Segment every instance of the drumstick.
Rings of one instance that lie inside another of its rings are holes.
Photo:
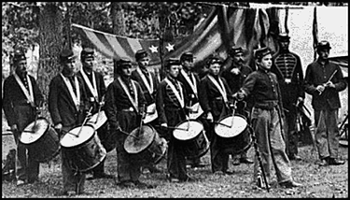
[[[86,122],[88,118],[91,114],[91,112],[93,108],[92,106],[91,106],[86,117],[85,117],[84,121],[81,126],[77,135],[74,136],[79,137],[80,133],[81,133],[82,129]]]
[[[232,116],[231,129],[233,127],[234,123],[234,118],[235,112],[237,105],[236,107],[237,101],[234,101],[233,110]]]
[[[97,123],[100,115],[101,107],[102,109],[101,103],[99,104],[99,108],[98,113],[96,118],[95,125]],[[101,101],[100,102],[103,102],[105,97],[106,96],[102,96]]]
[[[222,125],[229,128],[232,128],[232,126],[229,126],[229,125],[218,122],[213,122],[216,124]]]
[[[169,126],[167,127],[163,127],[166,128],[171,129],[175,129],[184,131],[188,131],[188,129],[177,127],[173,127]],[[162,127],[164,126],[156,125],[154,126],[157,127]]]
[[[335,70],[327,81],[326,83],[322,84],[325,86],[327,82],[332,81],[331,80],[334,76],[338,70]],[[321,93],[323,92],[319,92],[319,95],[323,94]]]
[[[34,131],[30,130],[23,130],[22,132],[34,133]],[[14,132],[14,130],[10,129],[5,130],[8,131]]]

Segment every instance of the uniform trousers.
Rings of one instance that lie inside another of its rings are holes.
[[[29,105],[18,105],[14,106],[14,111],[17,115],[16,114],[17,120],[17,127],[19,131],[14,133],[14,138],[17,146],[16,163],[16,179],[25,181],[27,180],[30,182],[38,179],[39,173],[39,162],[34,159],[35,152],[31,149],[27,147],[19,141],[20,134],[29,124],[35,120],[35,110]]]
[[[317,122],[317,126],[315,136],[316,143],[316,147],[317,147],[320,159],[322,159],[328,157],[333,158],[337,158],[338,156],[339,142],[340,137],[339,133],[339,129],[337,125],[338,113],[338,109],[331,109],[327,107],[326,109],[322,110],[315,110],[315,122]]]
[[[258,150],[259,150],[262,163],[267,179],[269,182],[271,175],[270,167],[271,163],[271,159],[276,172],[277,177],[277,181],[280,183],[285,181],[292,180],[291,173],[291,165],[288,157],[285,151],[286,147],[282,136],[281,129],[281,118],[277,107],[270,109],[266,109],[258,108],[254,107],[251,114],[252,122],[252,126],[254,130],[257,142]],[[261,172],[258,160],[255,154],[254,170],[254,174],[253,181],[256,182],[258,176]]]
[[[186,166],[186,156],[183,151],[183,147],[178,143],[176,139],[173,135],[173,130],[169,129],[167,133],[169,138],[168,148],[167,161],[167,167],[170,177],[175,178],[182,179],[186,179],[188,178]],[[183,112],[179,109],[169,109],[165,108],[165,113],[167,117],[167,125],[171,127],[174,127],[185,120],[186,118]]]
[[[132,111],[117,111],[117,119],[121,128],[124,133],[117,131],[117,134],[118,138],[116,142],[117,160],[117,168],[118,180],[119,182],[130,181],[138,181],[141,174],[141,166],[131,158],[130,154],[124,149],[124,142],[127,137],[126,133],[130,134],[134,129],[138,127],[138,122],[137,124],[138,117],[136,113]],[[111,131],[116,131],[112,129]]]
[[[67,153],[64,148],[61,148],[61,152],[60,152],[62,164],[62,168],[63,186],[63,192],[74,191],[78,194],[80,194],[84,192],[84,185],[86,177],[86,174],[78,171],[72,168],[72,164]],[[61,131],[67,134],[66,132],[70,131],[75,126],[64,126]],[[65,136],[63,135],[62,134],[61,138]]]

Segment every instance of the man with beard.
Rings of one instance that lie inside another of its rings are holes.
[[[3,109],[9,126],[11,127],[17,147],[16,162],[17,160],[15,172],[16,172],[17,186],[20,186],[27,183],[33,183],[39,180],[39,162],[34,159],[34,155],[38,152],[33,152],[33,150],[23,145],[19,140],[20,135],[27,125],[34,121],[38,114],[38,107],[43,103],[43,96],[33,76],[27,74],[27,61],[23,49],[16,49],[12,59],[15,71],[15,73],[11,75],[5,80],[4,85]]]
[[[130,133],[139,126],[140,122],[144,113],[145,99],[141,87],[139,83],[131,79],[131,70],[132,66],[131,61],[127,58],[122,58],[117,61],[117,70],[116,68],[117,75],[116,79],[107,87],[105,109],[108,120],[110,124],[110,131],[118,136],[116,147],[117,157],[117,163],[118,185],[124,188],[132,188],[136,187],[143,188],[153,188],[153,186],[142,182],[139,180],[141,173],[141,166],[132,159],[131,155],[125,150],[124,145],[125,141]]]
[[[271,156],[277,177],[278,184],[283,187],[289,188],[303,186],[299,183],[293,181],[292,176],[291,164],[285,151],[285,143],[282,134],[283,129],[282,120],[282,104],[281,95],[276,75],[270,71],[272,64],[272,54],[270,49],[266,47],[255,50],[255,55],[254,55],[258,70],[255,71],[248,75],[239,91],[233,95],[240,101],[249,96],[254,97],[254,104],[252,110],[251,121],[255,136],[259,152],[261,153],[261,160],[263,169],[266,175],[267,182],[266,185],[269,185],[271,173],[270,166],[270,156]],[[258,179],[262,179],[258,161],[256,154],[255,158],[253,182],[257,184],[258,187],[263,187]]]
[[[81,57],[82,69],[78,73],[78,74],[84,82],[84,86],[86,90],[88,99],[90,104],[93,108],[91,112],[92,115],[97,113],[101,109],[102,110],[104,102],[102,99],[106,92],[106,88],[102,74],[98,72],[94,71],[93,66],[94,68],[94,51],[92,48],[84,47],[81,53]],[[114,178],[114,176],[104,172],[104,164],[105,160],[99,164],[99,165],[92,169],[93,179],[98,178]],[[108,139],[108,124],[106,123],[97,130],[97,134],[103,145]],[[107,148],[114,148],[112,147],[104,147]]]
[[[146,51],[144,50],[138,50],[135,55],[136,63],[137,61],[138,66],[131,74],[131,78],[139,83],[141,87],[143,93],[145,97],[146,103],[146,115],[151,114],[149,115],[156,116],[157,112],[155,106],[155,98],[156,90],[159,84],[158,80],[153,72],[146,68],[149,64],[149,57]],[[154,164],[150,164],[146,166],[143,166],[144,169],[148,169],[151,173],[157,173],[161,172]],[[149,122],[154,128],[157,123],[157,121],[156,117],[153,121]]]
[[[288,156],[290,160],[301,160],[301,158],[298,154],[298,137],[296,128],[297,108],[300,103],[303,103],[305,97],[305,93],[303,87],[303,72],[300,57],[296,54],[289,51],[290,37],[285,34],[280,34],[278,38],[279,44],[279,50],[274,56],[271,71],[277,75],[278,80],[280,87],[283,104],[283,108],[285,115],[285,127],[286,150]]]
[[[60,55],[60,63],[63,67],[61,72],[51,80],[49,87],[48,107],[54,127],[59,134],[60,138],[62,138],[72,129],[82,124],[88,112],[89,108],[88,100],[83,82],[79,76],[77,76],[77,71],[75,63],[76,61],[76,57],[70,49],[64,49]],[[67,196],[88,193],[84,191],[85,173],[79,171],[74,169],[70,162],[68,153],[62,147],[61,152],[63,185],[63,191],[62,195],[69,195]]]
[[[187,102],[186,95],[184,88],[182,83],[177,80],[179,73],[180,62],[178,59],[170,58],[166,62],[166,69],[167,75],[165,79],[163,79],[159,85],[156,96],[156,107],[159,116],[158,119],[160,126],[167,130],[168,146],[167,162],[168,176],[170,182],[175,182],[194,181],[187,173],[186,164],[186,156],[183,150],[183,146],[177,142],[176,138],[173,135],[173,127],[187,119],[187,111],[185,110],[185,106]]]
[[[314,117],[316,126],[315,138],[320,160],[319,164],[320,166],[331,165],[341,165],[345,163],[343,160],[338,159],[339,139],[340,138],[339,129],[337,124],[338,118],[338,111],[341,106],[339,96],[339,92],[346,89],[347,84],[343,77],[342,71],[338,64],[336,64],[328,60],[331,47],[328,41],[321,41],[317,46],[317,53],[319,56],[317,60],[307,66],[305,80],[305,91],[312,96],[312,106],[315,113]]]
[[[202,108],[207,119],[211,124],[209,129],[210,133],[208,134],[211,138],[210,150],[211,156],[211,167],[214,174],[221,175],[228,174],[230,175],[234,173],[230,171],[228,169],[229,154],[224,147],[220,141],[218,135],[214,133],[214,124],[220,120],[223,117],[231,113],[232,105],[232,94],[230,89],[225,79],[224,79],[219,75],[222,65],[222,61],[220,57],[216,56],[211,56],[208,61],[208,73],[205,77],[201,79],[199,86],[199,101]]]
[[[232,63],[230,67],[226,68],[221,75],[226,81],[231,89],[232,93],[236,93],[242,86],[243,82],[248,75],[253,71],[248,65],[244,65],[243,53],[243,49],[240,47],[232,46],[229,52],[229,55],[232,59]],[[250,121],[251,99],[247,99],[247,102],[240,101],[236,103],[237,108],[236,109],[236,113],[241,115],[245,117],[249,123]],[[241,153],[233,156],[233,165],[238,165],[241,163],[253,164],[253,160],[248,159],[247,154],[248,148]]]
[[[195,73],[193,71],[193,66],[194,68],[193,61],[193,54],[190,52],[186,52],[181,55],[180,60],[182,68],[177,78],[183,85],[187,95],[188,103],[187,107],[191,107],[197,103],[199,102],[198,97],[199,76]],[[200,157],[199,157],[191,159],[187,159],[187,163],[193,168],[198,167],[203,167],[206,165],[203,163],[201,163]],[[203,109],[199,108],[198,108],[197,112],[199,112]],[[198,116],[199,120],[203,116]],[[189,112],[193,112],[190,109]]]

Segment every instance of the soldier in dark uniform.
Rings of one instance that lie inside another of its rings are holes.
[[[38,114],[38,107],[43,103],[43,96],[33,76],[27,74],[27,63],[25,55],[22,49],[16,49],[12,59],[15,70],[15,73],[11,75],[5,80],[4,85],[3,109],[9,126],[10,126],[14,136],[17,147],[17,155],[16,172],[17,186],[19,186],[28,183],[33,183],[39,180],[39,162],[34,159],[35,152],[29,148],[27,149],[19,140],[20,135],[27,125],[34,121]]]
[[[226,81],[231,89],[232,93],[236,93],[240,88],[242,86],[243,82],[248,75],[253,71],[248,65],[244,65],[243,53],[243,48],[239,47],[232,46],[229,52],[229,56],[232,58],[232,62],[231,66],[222,71],[221,75]],[[251,99],[248,99],[247,102],[240,101],[236,103],[237,108],[236,109],[236,113],[242,115],[250,122],[250,113],[252,104]],[[238,165],[241,163],[253,164],[253,160],[248,159],[247,154],[248,149],[239,154],[233,156],[233,165]]]
[[[153,72],[146,68],[149,64],[149,57],[146,51],[144,50],[138,50],[135,55],[136,62],[138,63],[138,67],[131,73],[131,78],[139,83],[146,100],[146,110],[147,112],[147,107],[151,105],[151,104],[155,104],[155,96],[157,88],[159,84],[158,80],[154,72]],[[145,169],[147,168],[151,173],[157,173],[162,171],[158,169],[157,169],[155,165],[154,164],[150,164],[142,167]],[[158,119],[156,119],[149,123],[151,125],[156,128],[157,120]],[[153,111],[153,112],[149,112],[151,113],[155,112],[156,110]]]
[[[296,54],[289,51],[290,37],[285,34],[280,34],[278,38],[279,44],[279,51],[274,55],[273,59],[273,63],[271,71],[277,75],[278,80],[280,87],[284,110],[286,123],[284,123],[285,127],[285,134],[287,154],[290,160],[298,160],[302,159],[298,155],[298,138],[296,129],[297,107],[300,103],[302,103],[305,97],[305,93],[303,87],[303,72],[300,57]]]
[[[229,154],[226,150],[222,145],[214,131],[215,122],[218,122],[221,118],[230,114],[232,107],[232,94],[230,89],[225,79],[224,79],[219,75],[222,65],[222,61],[220,57],[216,56],[210,56],[208,63],[209,69],[208,73],[205,77],[201,79],[199,86],[199,101],[202,108],[207,119],[212,123],[209,130],[209,137],[211,137],[210,151],[211,155],[211,162],[212,172],[219,175],[228,174],[234,174],[230,171],[228,169]]]
[[[185,107],[187,100],[185,91],[182,83],[177,80],[177,77],[179,73],[180,61],[173,58],[169,58],[166,62],[166,70],[167,74],[166,78],[162,80],[158,88],[156,96],[156,108],[158,112],[158,121],[161,127],[165,129],[169,128],[166,137],[168,141],[167,167],[169,175],[169,182],[175,182],[192,181],[193,179],[187,174],[186,163],[186,156],[182,150],[182,146],[177,142],[172,133],[173,131],[172,127],[174,127],[178,124],[186,120],[187,114]]]
[[[83,81],[80,77],[76,75],[77,69],[75,64],[76,60],[76,57],[71,50],[66,49],[61,52],[60,57],[60,63],[63,67],[61,72],[51,80],[49,87],[49,98],[48,107],[54,127],[58,132],[62,139],[66,133],[77,126],[81,125],[84,120],[89,109],[88,105],[88,101]],[[84,191],[85,175],[84,173],[74,170],[69,163],[68,156],[65,151],[61,148],[62,171],[63,181],[63,191],[62,195],[72,195],[88,193]]]
[[[131,74],[131,61],[126,58],[122,58],[117,61],[117,67],[116,72],[118,73],[116,78],[107,88],[105,107],[106,114],[110,125],[110,131],[115,133],[118,137],[116,145],[117,157],[117,163],[118,185],[122,187],[152,188],[154,186],[138,181],[141,173],[141,166],[133,160],[128,152],[124,148],[124,143],[128,135],[139,126],[142,116],[144,112],[145,100],[140,84],[130,78]]]
[[[282,134],[282,110],[281,112],[282,104],[281,95],[276,75],[270,71],[272,64],[272,54],[270,49],[266,47],[256,50],[254,57],[259,68],[255,71],[248,75],[243,84],[242,88],[236,93],[234,95],[238,100],[242,100],[250,95],[254,100],[254,105],[252,109],[251,121],[254,132],[261,155],[262,166],[265,172],[268,185],[271,176],[270,163],[270,155],[276,172],[278,182],[280,186],[289,188],[303,186],[299,183],[293,181],[290,161],[285,151],[285,143]],[[261,171],[256,157],[255,155],[254,174],[253,182],[257,184],[258,187],[263,187],[258,180],[261,178]]]
[[[315,123],[317,127],[317,130],[315,134],[316,145],[319,153],[320,161],[319,165],[323,166],[328,164],[331,165],[341,165],[345,163],[343,160],[338,159],[339,139],[340,138],[339,129],[337,124],[338,118],[338,111],[341,106],[339,96],[339,92],[346,89],[347,83],[343,76],[340,66],[328,60],[329,53],[331,48],[328,41],[321,41],[317,46],[317,52],[319,56],[317,60],[307,66],[305,80],[305,91],[312,96],[312,105],[315,115]]]
[[[200,80],[198,74],[193,72],[193,66],[194,68],[193,62],[193,58],[194,60],[193,54],[190,52],[186,52],[181,55],[180,60],[182,67],[179,74],[177,78],[183,85],[187,95],[188,95],[188,105],[186,106],[190,107],[199,102],[198,97],[198,89]],[[206,164],[202,163],[200,157],[196,157],[198,158],[188,159],[187,162],[192,168],[199,167],[204,167],[205,165]],[[204,120],[200,120],[201,116],[200,116],[198,120],[202,121]],[[189,112],[191,112],[190,109]]]
[[[101,110],[103,110],[104,101],[102,101],[104,96],[106,92],[106,88],[102,74],[93,70],[94,64],[94,49],[86,47],[82,50],[80,59],[82,64],[82,69],[78,72],[78,76],[83,80],[85,89],[86,89],[88,99],[90,104],[93,108],[91,112],[92,115],[97,113],[101,106]],[[104,161],[99,164],[99,165],[92,169],[93,178],[114,178],[114,176],[104,172]],[[106,123],[97,130],[97,134],[103,145],[109,139],[108,136],[108,124]],[[107,147],[104,145],[106,149],[109,148],[114,148],[112,147]]]

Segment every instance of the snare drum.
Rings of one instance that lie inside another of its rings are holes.
[[[116,146],[117,140],[118,138],[116,132],[110,131],[110,129],[107,116],[106,117],[105,111],[100,111],[100,112],[93,115],[91,117],[87,122],[87,124],[89,124],[93,126],[97,132],[97,134],[103,146],[106,150],[108,152],[112,151]]]
[[[142,125],[140,133],[138,128],[134,129],[126,139],[124,143],[124,150],[130,154],[130,159],[134,162],[139,164],[146,165],[150,163],[158,164],[165,155],[167,148],[167,143],[165,139],[160,137],[156,131],[152,126],[148,125]]]
[[[193,120],[187,120],[189,121],[182,122],[176,126],[173,132],[173,135],[176,140],[177,145],[181,145],[183,151],[187,158],[195,158],[203,156],[209,150],[210,144],[209,146],[209,141],[205,133],[203,124],[200,122]]]
[[[146,111],[146,115],[144,119],[143,118],[143,123],[146,124],[150,123],[151,122],[152,122],[158,118],[158,114],[156,109],[156,105],[154,102],[152,105],[151,103],[148,107],[147,105]]]
[[[33,159],[39,162],[47,162],[57,156],[60,150],[59,139],[58,133],[52,127],[46,119],[42,118],[38,118],[37,120],[29,124],[24,130],[19,137],[20,142],[33,152]]]
[[[218,137],[218,142],[227,154],[228,153],[238,154],[249,148],[252,142],[251,134],[252,134],[246,119],[244,116],[237,114],[234,116],[227,116],[220,120],[219,121],[215,126],[215,132]]]
[[[93,126],[91,125],[86,125],[84,126],[79,126],[72,129],[67,133],[63,137],[60,142],[62,149],[67,157],[71,167],[76,170],[84,172],[92,169],[102,162],[105,158],[107,153],[103,146],[101,144]]]

